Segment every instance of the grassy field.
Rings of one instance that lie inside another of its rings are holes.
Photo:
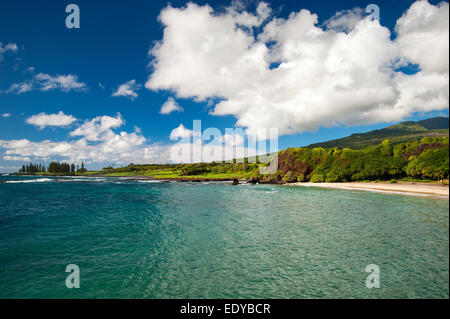
[[[116,177],[131,177],[135,176],[163,179],[209,179],[222,180],[220,179],[228,180],[236,178],[241,179],[246,179],[250,178],[251,172],[245,169],[245,167],[240,164],[221,164],[216,166],[211,164],[201,165],[203,169],[200,169],[196,174],[191,174],[185,170],[190,164],[180,165],[174,167],[168,164],[166,168],[160,166],[154,167],[146,165],[146,169],[140,169],[142,166],[133,166],[133,168],[126,167],[121,169],[103,171],[103,176]],[[191,165],[196,166],[196,163]]]

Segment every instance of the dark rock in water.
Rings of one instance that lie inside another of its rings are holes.
[[[234,178],[232,182],[232,185],[239,185],[239,180],[235,178]]]
[[[260,178],[251,177],[253,178],[250,178],[247,182],[247,183],[254,184],[258,184],[260,182],[259,179]]]
[[[0,181],[0,183],[6,183],[6,181]]]

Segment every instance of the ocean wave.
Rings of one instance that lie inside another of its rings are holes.
[[[66,178],[41,178],[25,180],[13,180],[5,181],[5,183],[32,183],[51,182],[103,182],[108,180],[105,178],[94,178],[72,177],[68,177]]]
[[[66,177],[68,178],[62,177],[64,178],[59,178],[51,179],[51,181],[58,182],[102,182],[107,180],[104,178],[82,178],[78,177],[76,178],[70,177]]]
[[[160,183],[163,181],[159,180],[137,180],[137,182],[142,183]]]
[[[96,177],[79,176],[61,176],[64,177],[74,179],[92,179]]]
[[[24,180],[14,180],[6,181],[6,183],[34,183],[45,182],[49,182],[54,181],[53,179],[45,178],[39,178],[41,179]]]

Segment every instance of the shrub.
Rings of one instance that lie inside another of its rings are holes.
[[[322,183],[324,180],[325,179],[323,175],[321,174],[313,174],[311,178],[311,182],[316,183]]]
[[[406,171],[409,176],[417,178],[418,177],[422,178],[439,179],[448,178],[449,174],[449,150],[448,146],[440,149],[430,149],[426,150],[418,157],[410,162],[407,167]]]
[[[286,183],[290,183],[295,182],[297,181],[297,177],[291,172],[293,171],[289,171],[282,179],[282,182]]]
[[[186,176],[193,175],[199,175],[204,174],[209,172],[211,170],[204,164],[192,164],[194,165],[189,165],[185,166],[182,170],[182,175]]]

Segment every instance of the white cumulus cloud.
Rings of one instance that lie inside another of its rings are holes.
[[[49,126],[60,127],[68,126],[77,120],[76,118],[71,115],[67,115],[60,111],[56,114],[51,114],[41,113],[32,116],[27,119],[25,123],[31,124],[37,126],[41,129]]]
[[[145,85],[149,90],[170,90],[178,97],[204,101],[217,98],[221,101],[216,105],[210,114],[222,116],[231,115],[237,118],[236,126],[246,127],[249,134],[256,134],[262,128],[278,128],[281,135],[316,130],[321,126],[356,125],[398,121],[414,113],[446,109],[448,105],[448,61],[449,57],[448,34],[448,2],[436,6],[424,1],[417,1],[398,19],[395,36],[377,21],[365,17],[359,9],[339,12],[322,27],[318,25],[318,16],[306,9],[291,13],[287,18],[272,17],[267,4],[254,14],[230,8],[218,14],[208,5],[202,6],[190,3],[180,9],[169,6],[161,11],[159,18],[164,28],[162,39],[149,50],[153,69]],[[420,70],[417,74],[408,74],[398,70],[409,63],[419,64]]]
[[[78,81],[78,76],[70,74],[66,75],[58,75],[52,76],[48,74],[43,73],[39,73],[34,78],[39,87],[41,91],[46,91],[51,90],[58,89],[62,91],[67,92],[71,90],[80,90],[85,88],[87,86],[83,83]]]
[[[123,130],[118,131],[125,123],[120,114],[115,116],[102,115],[85,121],[69,134],[70,138],[66,140],[57,142],[49,140],[37,141],[32,141],[26,138],[11,140],[0,140],[0,151],[2,151],[2,159],[8,161],[28,162],[60,160],[78,163],[82,161],[88,164],[95,163],[114,163],[118,164],[139,163],[176,163],[196,161],[219,161],[265,154],[269,151],[261,148],[256,149],[256,143],[245,145],[243,132],[242,128],[226,132],[223,137],[218,129],[214,128],[207,129],[203,132],[195,133],[181,124],[171,132],[170,138],[178,142],[164,144],[155,142],[151,144],[135,126],[133,132],[127,132]]]
[[[136,131],[132,132],[121,131],[117,132],[115,130],[120,128],[125,122],[118,113],[115,117],[104,115],[87,120],[76,129],[70,133],[71,139],[65,141],[57,142],[46,140],[35,142],[28,139],[4,140],[0,140],[0,149],[4,150],[3,155],[3,160],[14,161],[37,161],[64,160],[77,163],[83,161],[86,163],[111,163],[124,164],[132,162],[135,163],[163,163],[169,161],[169,146],[156,143],[149,144],[146,139],[141,133]]]
[[[193,135],[193,131],[189,129],[185,128],[185,126],[184,125],[180,123],[180,125],[176,128],[171,131],[170,138],[171,140],[175,140],[179,138],[187,138]]]
[[[11,93],[20,94],[28,92],[33,90],[33,85],[31,81],[23,81],[25,82],[17,83],[13,83],[7,91],[7,93]]]
[[[87,121],[75,130],[70,133],[71,136],[81,136],[85,139],[91,141],[99,141],[104,134],[110,134],[112,129],[122,126],[125,122],[119,112],[115,117],[105,115],[103,116],[99,116]]]
[[[13,53],[17,52],[18,48],[16,44],[14,43],[9,43],[3,46],[2,42],[0,42],[0,61],[4,60],[3,59],[4,54],[8,52],[12,52]]]
[[[449,70],[449,4],[444,2],[436,6],[432,5],[426,1],[418,1],[413,4],[402,17],[398,20],[395,28],[398,35],[396,41],[403,56],[413,63],[417,63],[423,71],[429,73],[436,72],[440,74],[448,74]]]
[[[27,162],[31,161],[31,158],[22,156],[13,156],[5,155],[7,156],[3,156],[3,160],[10,161],[18,161]]]
[[[343,10],[338,12],[331,18],[324,22],[324,24],[327,28],[332,30],[339,31],[349,32],[355,28],[355,27],[363,17],[363,10],[358,7],[351,10]]]
[[[169,114],[173,112],[182,112],[183,110],[183,108],[171,97],[169,97],[165,103],[162,106],[160,110],[160,114],[165,114],[165,115]]]
[[[133,100],[138,97],[138,94],[135,92],[140,89],[141,85],[137,84],[135,80],[133,79],[121,85],[120,84],[116,91],[111,95],[115,97],[121,96],[129,98]]]
[[[7,93],[11,93],[20,94],[24,93],[37,89],[43,92],[54,90],[59,90],[63,92],[68,92],[73,90],[78,91],[82,91],[87,89],[86,84],[78,80],[78,76],[70,74],[66,75],[57,75],[59,74],[53,76],[45,73],[39,73],[34,76],[30,79],[19,83],[13,83],[7,91]]]

